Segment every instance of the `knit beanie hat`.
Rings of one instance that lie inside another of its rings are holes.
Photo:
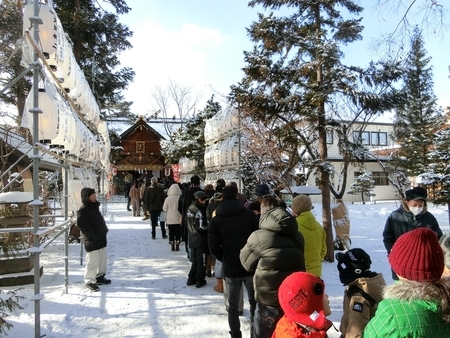
[[[357,248],[353,248],[344,253],[340,252],[335,255],[338,262],[337,266],[339,273],[339,277],[342,283],[346,285],[358,278],[367,276],[366,271],[369,270],[372,262],[370,257],[363,249]]]
[[[446,233],[448,234],[444,234],[439,240],[439,242],[443,251],[444,255],[444,259],[445,265],[449,270],[450,268],[450,233]]]
[[[295,272],[285,278],[279,288],[278,292],[279,302],[288,320],[319,330],[329,329],[329,322],[325,316],[323,306],[323,301],[325,285],[321,279],[310,273],[306,272]]]
[[[298,195],[293,199],[291,207],[293,211],[299,215],[303,212],[312,210],[312,203],[310,198],[306,195]]]
[[[421,282],[433,282],[440,279],[444,268],[444,256],[443,251],[434,232],[428,228],[417,228],[400,236],[394,244],[388,258],[390,264],[393,270],[397,275],[409,280]]]
[[[264,183],[260,183],[256,188],[256,192],[258,197],[262,197],[269,196],[271,195],[270,190],[268,185]]]

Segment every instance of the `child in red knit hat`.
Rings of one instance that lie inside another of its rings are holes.
[[[287,277],[280,286],[278,295],[280,304],[285,314],[278,322],[272,338],[295,338],[299,337],[318,338],[323,338],[327,337],[327,332],[333,323],[326,318],[331,312],[328,299],[328,295],[324,293],[325,286],[323,281],[319,278],[312,274],[307,272],[295,272]]]

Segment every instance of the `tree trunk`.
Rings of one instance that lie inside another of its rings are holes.
[[[322,191],[322,224],[326,234],[327,253],[324,259],[330,262],[334,262],[334,252],[333,237],[331,217],[330,182],[329,174],[326,168],[322,165],[320,170],[321,174],[321,178],[319,186]],[[326,139],[326,130],[325,103],[322,98],[318,104],[318,116],[319,150],[319,157],[322,163],[325,163],[328,159]],[[315,5],[316,38],[320,44],[321,36],[320,5]],[[320,64],[316,68],[318,88],[320,88],[323,81],[323,72],[322,65]]]

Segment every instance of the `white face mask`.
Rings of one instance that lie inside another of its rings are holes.
[[[423,210],[423,207],[409,207],[410,210],[414,215],[415,216],[419,215]]]

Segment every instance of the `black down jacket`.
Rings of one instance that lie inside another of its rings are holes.
[[[261,216],[260,223],[260,229],[252,233],[248,239],[247,243],[241,251],[240,258],[242,265],[249,271],[255,271],[254,280],[255,298],[258,304],[280,307],[278,299],[278,289],[282,282],[286,277],[294,272],[301,271],[305,271],[304,246],[304,239],[302,235],[299,231],[296,219],[283,208],[279,207],[271,210]]]
[[[256,215],[251,211],[246,209],[242,202],[235,200],[224,200],[218,204],[216,211],[216,216],[212,218],[208,226],[208,243],[211,254],[223,263],[223,268],[225,277],[234,278],[241,277],[252,276],[254,272],[248,272],[242,265],[239,258],[240,251],[246,243],[248,238],[252,232],[258,229],[258,220]]]
[[[435,217],[429,212],[427,210],[426,203],[423,211],[419,215],[415,216],[412,212],[410,212],[407,206],[406,201],[402,201],[402,205],[388,216],[383,233],[383,242],[388,253],[390,253],[392,247],[398,238],[403,234],[419,227],[426,227],[434,231],[439,239],[443,234]]]
[[[107,246],[107,234],[109,230],[99,209],[100,204],[98,201],[94,203],[89,202],[88,198],[93,189],[89,188],[83,188],[81,192],[82,207],[77,211],[77,224],[80,229],[83,236],[85,249],[88,252],[98,250]]]

